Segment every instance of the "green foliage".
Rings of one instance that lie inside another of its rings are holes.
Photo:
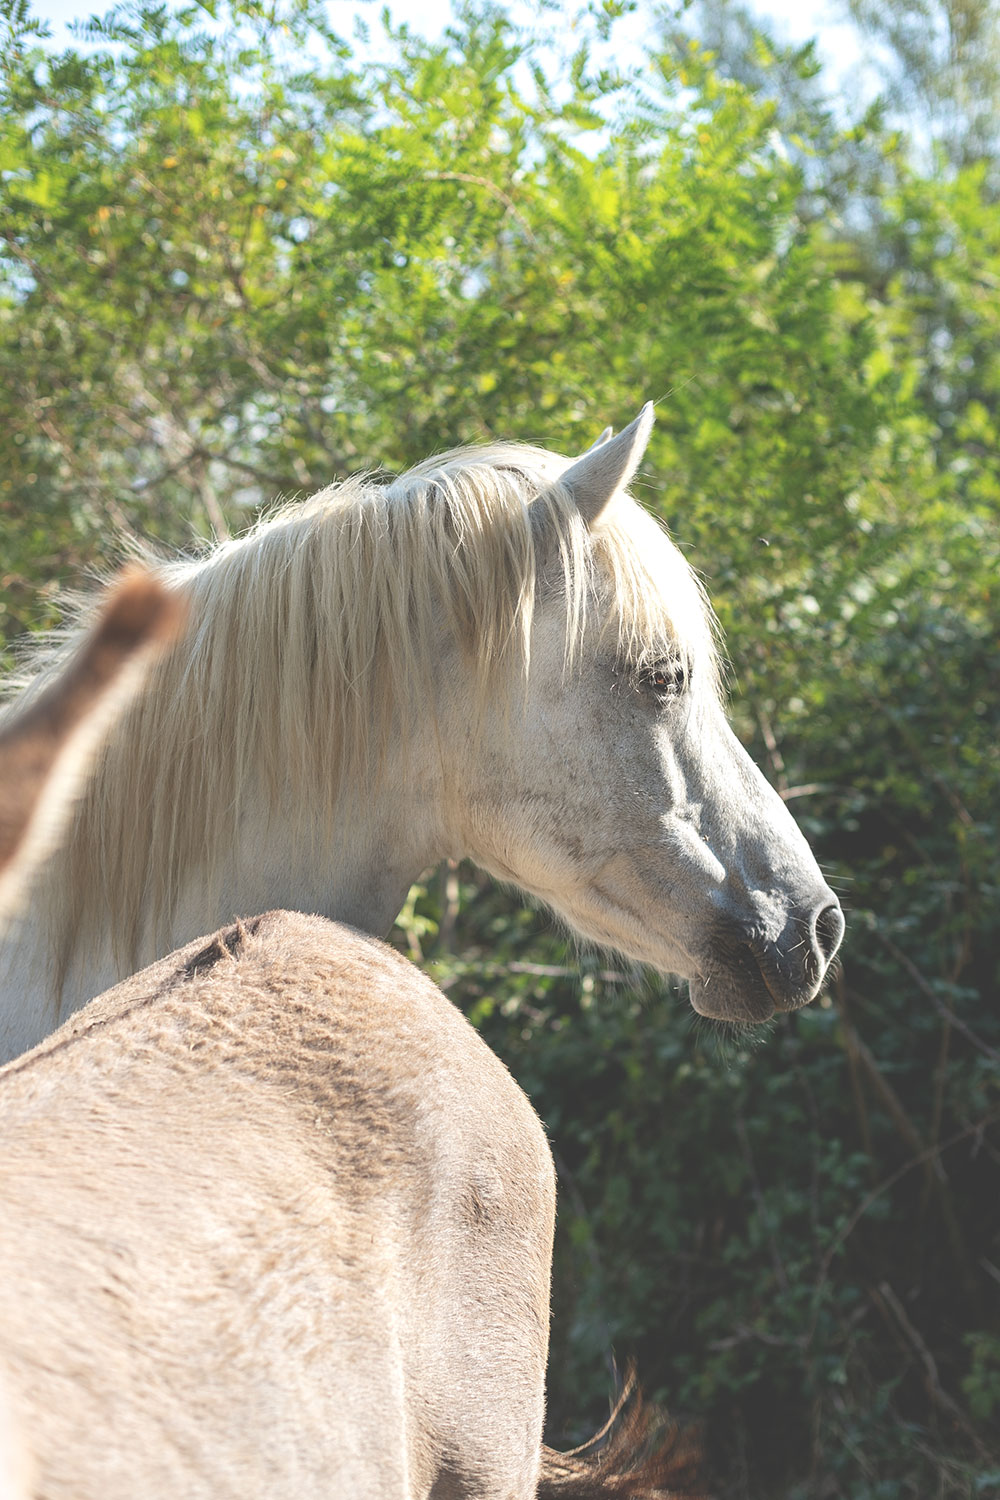
[[[962,1381],[962,1388],[968,1400],[970,1412],[976,1419],[985,1423],[1000,1418],[1000,1339],[987,1333],[969,1335],[966,1340],[971,1356],[971,1364],[969,1372]]]
[[[470,870],[443,869],[412,891],[398,941],[442,983],[509,1063],[548,1121],[562,1179],[549,1411],[554,1435],[579,1436],[601,1416],[610,1352],[636,1353],[649,1391],[704,1423],[720,1494],[757,1500],[989,1495],[996,1484],[1000,1316],[1000,1013],[997,998],[1000,490],[998,455],[1000,231],[983,164],[940,177],[915,175],[873,115],[843,130],[811,93],[815,59],[742,36],[753,65],[724,68],[698,41],[671,31],[631,81],[590,61],[628,5],[595,5],[578,16],[577,50],[562,68],[491,9],[463,11],[439,43],[391,30],[376,53],[344,43],[311,0],[272,9],[244,1],[172,11],[136,0],[86,28],[87,46],[43,51],[23,0],[7,0],[0,92],[0,604],[7,635],[53,615],[59,582],[108,552],[131,526],[175,546],[194,532],[224,531],[278,493],[306,492],[361,467],[402,465],[446,445],[504,434],[575,452],[653,396],[659,419],[640,488],[706,575],[730,643],[736,724],[800,819],[851,909],[842,972],[823,1002],[755,1037],[693,1024],[684,997],[589,953],[570,958],[559,935]]]
[[[1000,105],[1000,9],[995,0],[866,0],[847,0],[847,10],[861,28],[880,44],[877,55],[892,103],[918,126],[956,166],[996,159],[1000,141],[997,110]]]

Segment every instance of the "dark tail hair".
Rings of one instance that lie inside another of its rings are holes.
[[[634,1370],[629,1368],[621,1394],[606,1425],[585,1444],[565,1454],[543,1446],[537,1500],[710,1500],[702,1481],[702,1451],[695,1431],[678,1427],[663,1412],[644,1403]]]

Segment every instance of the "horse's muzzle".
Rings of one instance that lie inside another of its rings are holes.
[[[808,912],[800,908],[790,914],[780,935],[774,938],[757,924],[741,923],[728,916],[719,920],[710,940],[703,978],[691,982],[691,1002],[699,1013],[722,1020],[761,1022],[775,1013],[797,1010],[817,997],[846,927],[840,906],[831,893],[827,892]]]

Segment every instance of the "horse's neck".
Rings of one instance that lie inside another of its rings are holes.
[[[287,909],[330,917],[376,935],[387,934],[413,882],[427,865],[442,855],[436,819],[415,820],[407,797],[394,793],[361,801],[346,799],[327,829],[316,828],[303,838],[300,822],[295,831],[280,819],[245,820],[218,897],[216,925],[269,909]],[[196,886],[186,893],[177,913],[185,932],[175,934],[178,943],[205,931],[201,895]]]
[[[280,819],[246,819],[214,889],[208,890],[195,874],[181,890],[167,930],[157,938],[148,934],[129,972],[234,920],[270,909],[288,909],[327,916],[380,936],[388,931],[414,879],[443,853],[434,798],[411,795],[387,793],[371,802],[346,804],[327,829],[303,838],[300,819],[295,832]],[[61,866],[57,858],[44,878],[45,886],[8,931],[0,947],[0,1063],[34,1045],[83,1004],[127,975],[114,957],[111,932],[81,934],[74,943],[61,987],[55,986],[53,956],[63,948],[68,933],[59,928],[74,904],[60,895]]]

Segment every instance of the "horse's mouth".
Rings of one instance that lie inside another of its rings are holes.
[[[754,962],[752,969],[748,964],[735,973],[728,967],[723,969],[717,963],[705,974],[689,981],[689,991],[691,1003],[696,1012],[707,1017],[725,1022],[758,1024],[770,1019],[778,1007],[759,967]]]
[[[787,960],[777,948],[745,933],[737,935],[730,932],[712,943],[712,959],[699,978],[690,981],[691,1004],[698,1013],[723,1021],[760,1023],[769,1019],[777,1012],[790,1012],[801,1008],[814,999],[819,989],[817,977],[811,973],[791,974]]]

